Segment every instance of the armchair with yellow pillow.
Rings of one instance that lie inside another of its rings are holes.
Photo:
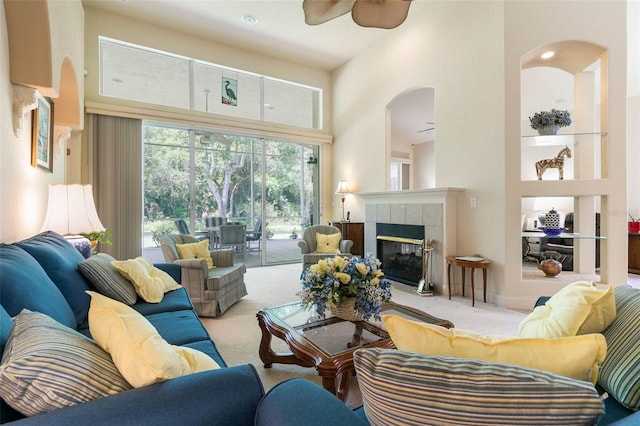
[[[186,289],[199,316],[210,317],[218,316],[247,294],[244,278],[246,267],[244,263],[234,263],[234,249],[226,249],[209,251],[208,240],[197,241],[193,236],[179,234],[166,234],[159,239],[164,258],[166,262],[179,264],[182,269],[182,284]]]
[[[342,235],[339,229],[333,226],[327,225],[313,225],[305,228],[302,236],[302,240],[297,243],[300,248],[302,253],[303,271],[320,260],[328,257],[332,257],[338,255],[345,257],[351,257],[350,251],[353,244],[353,240],[343,240]]]

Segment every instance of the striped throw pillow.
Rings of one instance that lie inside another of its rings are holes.
[[[133,285],[130,281],[123,276],[115,266],[111,264],[115,259],[109,255],[104,253],[100,253],[83,261],[78,264],[80,271],[98,292],[112,299],[117,300],[128,305],[132,305],[136,303],[137,299],[137,294]]]
[[[640,410],[640,290],[625,286],[615,288],[615,298],[617,314],[615,321],[603,332],[608,346],[608,353],[600,368],[598,383],[612,396],[624,406],[632,410]]]
[[[354,353],[354,362],[362,394],[366,416],[372,425],[422,425],[431,424],[500,425],[561,425],[594,424],[605,410],[593,385],[587,382],[572,379],[537,370],[504,364],[492,363],[453,357],[433,356],[388,349],[360,349]]]
[[[44,314],[30,311],[25,309],[14,318],[14,323],[0,364],[0,395],[11,407],[25,415],[30,416],[77,404],[120,392],[131,388],[115,366],[110,356],[91,340],[78,332],[59,323]]]

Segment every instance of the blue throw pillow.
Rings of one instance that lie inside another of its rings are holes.
[[[49,231],[13,244],[22,248],[34,257],[61,292],[74,312],[77,324],[80,329],[88,327],[88,314],[90,298],[84,291],[91,290],[89,284],[80,272],[77,265],[85,259],[77,249],[61,236],[55,232]]]
[[[6,311],[8,315],[12,317],[17,315],[25,308],[34,311],[45,313],[62,324],[75,329],[77,325],[73,311],[62,294],[37,261],[25,251],[15,245],[0,244],[0,303]]]

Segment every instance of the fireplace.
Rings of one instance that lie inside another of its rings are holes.
[[[425,234],[424,226],[400,224],[376,223],[377,256],[382,263],[381,267],[387,278],[407,284],[417,286],[423,275],[423,250]]]

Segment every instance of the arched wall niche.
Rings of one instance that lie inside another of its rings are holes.
[[[83,126],[84,71],[84,13],[80,0],[68,1],[35,0],[31,1],[3,1],[6,15],[10,61],[10,79],[13,85],[30,87],[36,90],[42,95],[52,98],[55,103],[54,121],[56,125],[81,130]]]
[[[387,105],[386,109],[387,123],[386,136],[387,190],[417,189],[435,188],[435,89],[431,87],[416,87],[407,89],[393,98]]]
[[[521,119],[520,170],[522,185],[520,196],[521,212],[525,222],[521,226],[534,223],[540,213],[544,214],[553,206],[562,216],[570,212],[575,214],[573,231],[586,236],[599,234],[608,236],[610,227],[610,220],[608,208],[611,190],[602,185],[603,180],[609,177],[607,162],[610,148],[608,137],[609,122],[608,87],[608,52],[606,48],[592,43],[578,40],[565,40],[544,45],[530,51],[521,57]],[[572,271],[584,274],[596,274],[596,267],[600,268],[598,273],[605,277],[607,273],[607,242],[599,242],[598,256],[603,260],[596,263],[596,239],[583,238],[574,242],[572,252]],[[554,136],[539,135],[531,127],[529,117],[538,111],[547,111],[553,108],[570,111],[572,123]],[[541,178],[536,173],[536,161],[553,158],[564,148],[570,148],[572,155],[563,159],[564,177],[562,181],[555,169]],[[599,227],[596,232],[596,213],[600,215]],[[526,271],[523,267],[523,279],[530,279]],[[527,225],[526,230],[534,226]]]
[[[529,52],[522,57],[522,69],[542,66],[559,68],[571,74],[575,74],[581,72],[590,65],[599,59],[607,50],[603,47],[592,43],[578,40],[566,40],[549,44],[535,49]],[[554,51],[553,57],[546,59],[541,58],[542,54],[549,51]]]

